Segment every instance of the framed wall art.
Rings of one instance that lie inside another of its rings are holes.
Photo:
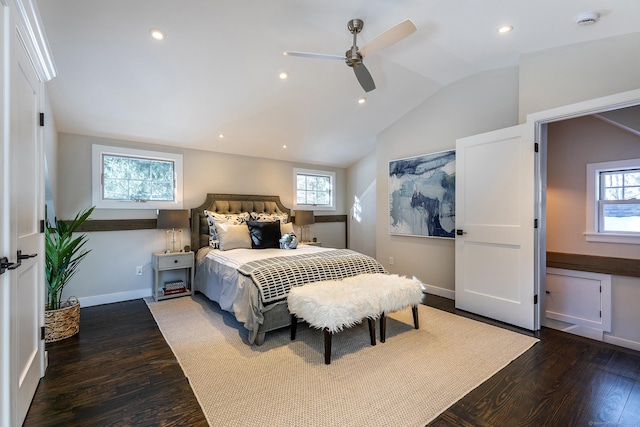
[[[455,238],[455,150],[441,152],[396,160],[389,161],[389,234],[426,237]]]

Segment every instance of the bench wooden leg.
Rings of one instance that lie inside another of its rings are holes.
[[[374,346],[376,345],[375,328],[375,319],[371,318],[368,318],[368,324],[370,336],[371,345]]]
[[[418,306],[417,308],[417,305],[413,305],[412,308],[413,318],[415,329],[419,329]]]
[[[292,340],[295,340],[296,333],[297,327],[297,319],[295,315],[296,314],[291,314],[290,336],[291,341]]]
[[[332,334],[327,327],[324,330],[324,343],[325,355],[324,353],[325,363],[327,365],[331,363],[331,344]]]
[[[383,312],[380,318],[380,342],[384,343],[386,339],[386,316],[384,312]]]

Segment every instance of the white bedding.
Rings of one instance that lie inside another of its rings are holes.
[[[248,262],[278,256],[291,256],[317,252],[334,250],[330,248],[299,244],[297,249],[293,250],[273,249],[237,249],[226,251],[204,247],[197,252],[196,259],[195,290],[202,293],[212,300],[218,302],[221,308],[234,314],[237,320],[244,324],[245,328],[249,330],[249,342],[253,343],[256,337],[258,329],[264,318],[263,312],[267,311],[279,304],[286,304],[286,301],[276,303],[264,306],[261,301],[259,291],[250,278],[241,274],[236,269]]]

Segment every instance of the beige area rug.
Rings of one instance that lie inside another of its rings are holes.
[[[183,369],[211,426],[423,426],[536,343],[537,339],[495,327],[425,306],[419,306],[420,329],[414,330],[410,308],[394,313],[387,319],[387,341],[371,347],[366,322],[333,336],[331,365],[324,365],[322,332],[299,324],[295,342],[291,341],[288,328],[268,333],[262,346],[247,345],[247,332],[230,313],[222,311],[217,304],[198,293],[193,299],[188,297],[147,303],[161,330]]]

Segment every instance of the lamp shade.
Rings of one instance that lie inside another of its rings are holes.
[[[158,210],[157,223],[157,229],[173,229],[188,228],[190,227],[189,220],[189,214],[188,210],[185,209],[181,210]]]
[[[294,219],[294,223],[299,226],[304,226],[312,224],[316,223],[315,222],[314,212],[312,211],[296,211],[295,217]]]

